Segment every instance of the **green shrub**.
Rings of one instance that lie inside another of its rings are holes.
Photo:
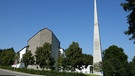
[[[40,70],[36,70],[24,68],[15,68],[8,66],[0,66],[1,69],[8,69],[9,70],[21,72],[33,74],[43,75],[50,76],[89,76],[81,73],[76,73],[64,72],[50,71]]]

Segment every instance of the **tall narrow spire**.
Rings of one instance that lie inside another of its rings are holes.
[[[102,62],[101,48],[100,37],[99,29],[98,18],[97,9],[97,5],[96,0],[94,0],[94,41],[93,54],[93,64],[97,63]]]
[[[93,66],[94,66],[94,70],[93,73],[101,76],[103,76],[103,73],[101,72],[100,62],[102,62],[101,43],[100,43],[100,33],[99,33],[98,14],[97,14],[97,3],[96,3],[96,0],[94,0],[94,47],[93,47]],[[95,68],[97,68],[96,70]],[[97,69],[99,69],[97,70]]]

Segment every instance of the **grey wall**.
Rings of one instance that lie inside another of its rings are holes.
[[[59,41],[53,33],[52,34],[52,56],[53,56],[55,61],[55,65],[54,65],[56,68],[57,70],[57,66],[56,63],[57,65],[57,60],[59,55],[60,43]]]
[[[57,68],[57,64],[56,66],[58,55],[59,57],[59,53],[60,43],[56,36],[53,34],[53,32],[48,29],[45,28],[45,29],[40,30],[40,31],[33,36],[33,37],[28,40],[28,44],[29,46],[28,50],[30,50],[34,56],[35,54],[36,48],[40,46],[41,47],[42,47],[44,43],[48,42],[48,43],[52,44],[52,56],[54,57],[55,61],[56,62],[54,66],[55,66],[56,70]],[[34,65],[33,68],[34,69],[36,69]]]
[[[35,52],[36,48],[40,46],[40,41],[39,43],[40,39],[40,33],[37,33],[37,34],[33,36],[29,41],[28,39],[28,46],[30,47],[27,49],[31,51],[34,56],[35,54]]]

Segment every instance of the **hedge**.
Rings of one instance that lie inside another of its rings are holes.
[[[8,66],[0,66],[1,69],[6,69],[14,71],[22,72],[31,74],[35,74],[49,76],[88,76],[90,75],[86,75],[81,73],[76,73],[62,72],[52,71],[38,70],[31,69],[23,68],[15,68]]]

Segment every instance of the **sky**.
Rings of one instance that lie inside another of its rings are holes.
[[[79,45],[82,49],[83,53],[89,54],[93,55],[93,41],[94,21],[94,4],[94,0],[0,0],[0,48],[3,49],[9,48],[13,47],[16,52],[17,52],[25,46],[27,45],[27,40],[29,39],[36,33],[40,30],[44,28],[47,28],[53,31],[53,32],[59,40],[62,48],[67,49],[72,42],[74,41],[79,43]],[[128,28],[128,26],[126,17],[129,13],[125,12],[123,9],[120,5],[120,3],[125,2],[125,0],[97,0],[98,14],[99,23],[101,40],[102,47],[102,51],[106,49],[110,46],[112,45],[116,45],[124,49],[125,54],[127,54],[129,58],[128,59],[130,62],[132,59],[134,55],[135,57],[135,44],[133,44],[133,41],[128,40],[130,36],[125,35],[124,33]]]

